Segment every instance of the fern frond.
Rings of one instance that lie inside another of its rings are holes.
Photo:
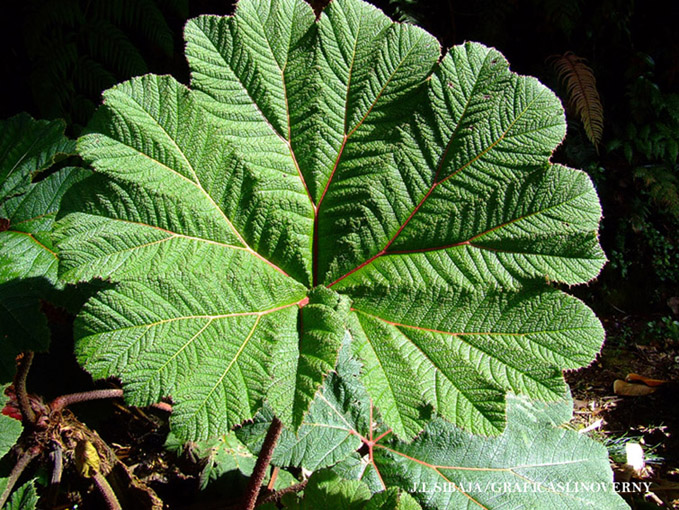
[[[585,59],[569,51],[562,55],[556,55],[549,58],[559,79],[566,88],[567,99],[568,103],[583,123],[587,136],[597,149],[602,138],[604,123],[604,115],[603,108],[596,85],[596,81],[593,71],[587,64]]]

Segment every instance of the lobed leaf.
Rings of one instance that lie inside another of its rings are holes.
[[[362,0],[333,0],[318,18],[303,0],[241,0],[233,17],[202,16],[186,23],[186,53],[192,73],[190,89],[165,76],[144,75],[110,89],[77,149],[97,174],[75,187],[61,213],[58,236],[62,276],[68,281],[109,279],[114,286],[91,299],[78,320],[80,361],[97,377],[120,376],[132,403],[149,403],[170,393],[177,404],[172,425],[187,439],[218,434],[251,417],[266,403],[293,433],[302,431],[316,409],[313,398],[335,364],[345,330],[351,331],[353,352],[362,360],[361,380],[388,427],[400,438],[414,438],[433,412],[475,434],[498,435],[506,427],[505,395],[508,390],[548,401],[558,398],[566,387],[559,371],[590,363],[604,339],[600,323],[582,303],[550,287],[551,281],[577,285],[595,277],[606,260],[596,238],[601,212],[593,185],[584,173],[548,162],[566,132],[563,110],[555,95],[533,78],[516,75],[498,51],[473,42],[453,48],[442,57],[435,38],[415,26],[395,23]]]

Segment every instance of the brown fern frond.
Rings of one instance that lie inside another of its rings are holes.
[[[604,117],[603,108],[596,85],[596,80],[592,70],[584,58],[580,57],[569,51],[562,55],[556,55],[549,58],[559,79],[566,88],[567,100],[569,105],[575,112],[582,122],[587,136],[597,149],[602,138],[604,123]]]

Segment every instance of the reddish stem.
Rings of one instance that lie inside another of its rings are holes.
[[[298,492],[304,489],[307,484],[308,480],[303,481],[298,483],[282,489],[271,493],[267,495],[262,498],[257,502],[258,504],[275,503],[279,502],[280,500],[285,494],[293,492]]]
[[[283,428],[282,422],[278,418],[274,417],[268,430],[246,490],[243,508],[245,510],[254,510],[265,475],[270,463],[275,447]]]
[[[59,411],[68,406],[77,403],[100,399],[117,398],[123,398],[123,389],[104,389],[102,390],[95,390],[84,392],[63,395],[54,399],[49,406],[52,411]]]
[[[17,399],[22,416],[24,424],[34,425],[36,422],[36,417],[29,400],[26,388],[26,382],[29,370],[33,360],[34,353],[29,351],[22,354],[18,362],[14,385]]]
[[[0,496],[0,508],[3,507],[10,495],[14,486],[25,469],[36,456],[41,452],[39,446],[35,446],[24,452],[22,456],[18,460],[14,467],[10,473],[5,489]]]
[[[172,405],[164,402],[157,402],[159,403],[152,404],[151,407],[170,413],[172,413],[173,409]]]
[[[104,476],[100,473],[96,472],[93,477],[94,482],[103,498],[105,499],[108,510],[123,510],[115,494],[110,485]]]

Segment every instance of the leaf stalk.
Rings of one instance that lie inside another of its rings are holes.
[[[245,493],[243,510],[254,510],[267,469],[269,467],[274,450],[283,428],[282,422],[278,418],[274,417],[270,425],[265,438]]]

